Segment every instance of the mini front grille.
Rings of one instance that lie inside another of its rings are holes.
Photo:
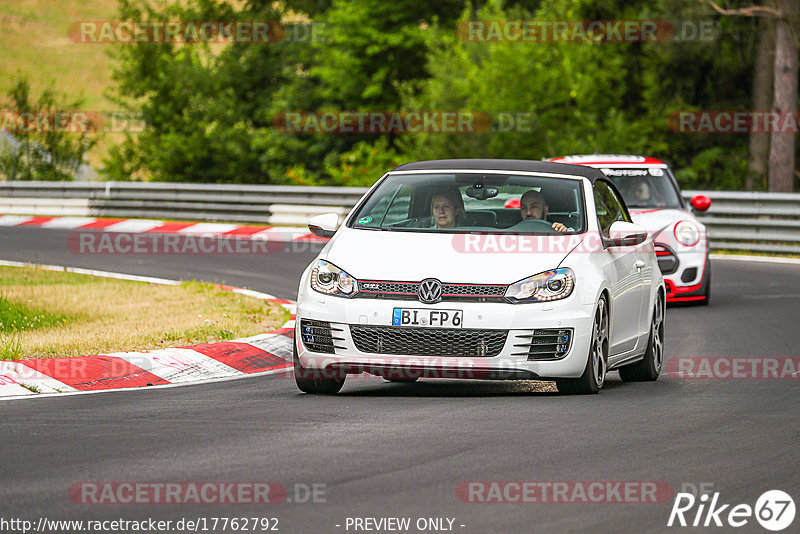
[[[442,301],[495,302],[505,302],[504,296],[507,289],[507,285],[442,283]],[[358,292],[355,297],[364,298],[375,298],[405,300],[418,300],[419,282],[367,281],[358,281]]]
[[[518,343],[514,344],[514,348],[520,348],[525,349],[524,352],[516,352],[511,354],[517,356],[527,356],[527,361],[548,360],[560,359],[567,354],[571,345],[573,329],[536,329],[530,334],[520,334],[516,335]]]
[[[671,274],[677,271],[679,265],[679,261],[673,250],[666,245],[659,243],[655,243],[655,251],[659,268],[662,274]]]
[[[416,328],[351,325],[350,330],[355,345],[360,352],[379,354],[400,354],[420,356],[460,357],[494,357],[502,351],[508,332],[503,330]]]
[[[310,351],[324,353],[335,353],[335,348],[344,348],[346,347],[334,345],[336,341],[342,341],[345,339],[334,334],[343,330],[339,328],[332,328],[329,322],[318,321],[303,319],[300,326],[301,336],[303,343]]]

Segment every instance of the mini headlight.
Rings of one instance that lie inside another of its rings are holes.
[[[528,302],[541,302],[558,300],[568,297],[574,289],[575,277],[573,271],[567,267],[548,271],[526,278],[508,286],[505,296],[511,303]]]
[[[696,225],[688,221],[679,221],[674,228],[674,234],[678,242],[685,246],[694,246],[699,242],[700,236],[700,232]]]
[[[324,294],[336,296],[349,297],[356,293],[356,279],[338,267],[324,260],[318,260],[314,266],[311,273],[310,282],[312,289]]]

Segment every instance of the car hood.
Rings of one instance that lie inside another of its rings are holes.
[[[556,268],[583,239],[583,235],[547,236],[523,236],[483,234],[445,234],[391,231],[376,231],[345,229],[334,236],[322,257],[360,280],[418,281],[428,278],[436,278],[444,282],[511,284],[525,277]]]
[[[687,211],[678,209],[645,209],[643,210],[632,208],[630,210],[631,217],[634,223],[644,226],[647,230],[649,234],[655,238],[662,232],[670,232],[673,225],[681,220],[688,220],[702,227],[693,214]]]

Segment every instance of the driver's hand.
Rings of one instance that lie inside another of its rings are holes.
[[[564,224],[557,222],[555,222],[551,225],[553,229],[559,232],[567,232],[567,228]]]

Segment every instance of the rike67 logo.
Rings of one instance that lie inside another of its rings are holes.
[[[716,492],[710,496],[706,493],[696,497],[691,493],[677,493],[668,521],[667,526],[696,527],[721,527],[726,526],[738,528],[751,524],[753,519],[765,529],[776,532],[784,530],[793,523],[796,511],[793,499],[786,493],[780,490],[771,490],[762,494],[757,500],[754,507],[747,504],[738,504],[734,505],[720,502],[720,492]]]

